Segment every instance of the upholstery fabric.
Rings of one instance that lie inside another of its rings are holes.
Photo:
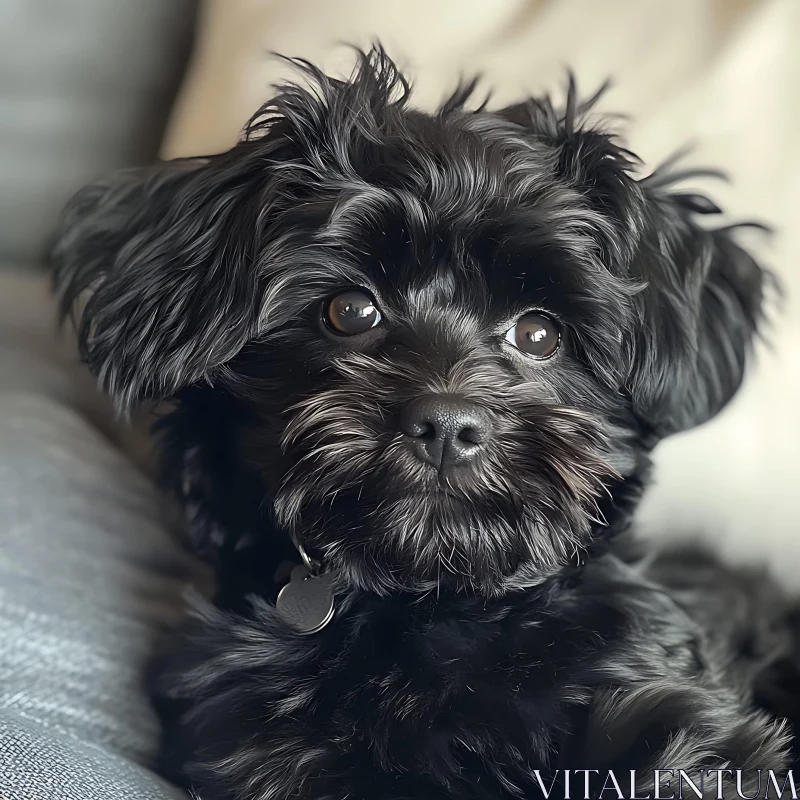
[[[66,199],[82,185],[113,169],[153,161],[166,119],[189,54],[197,0],[136,0],[127,3],[104,0],[5,0],[0,5],[0,241],[0,258],[14,263],[36,265],[55,220]]]
[[[156,638],[181,610],[181,595],[192,568],[164,523],[165,514],[154,485],[104,432],[116,430],[109,410],[70,352],[54,335],[54,312],[45,281],[35,276],[0,272],[0,798],[11,800],[168,800],[181,795],[149,771],[158,742],[158,727],[142,685],[143,670]]]

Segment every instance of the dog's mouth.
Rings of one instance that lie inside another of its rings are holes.
[[[294,456],[272,499],[276,522],[331,569],[343,572],[354,585],[381,591],[446,584],[491,594],[524,565],[545,572],[570,562],[586,542],[593,527],[603,522],[597,502],[613,472],[593,443],[577,434],[573,440],[562,435],[555,446],[540,438],[540,447],[524,450],[501,440],[478,459],[438,465],[419,457],[407,439],[397,434],[379,449],[357,444],[349,449],[341,439],[310,444],[301,440],[286,456]],[[543,425],[537,427],[537,436],[544,437]]]

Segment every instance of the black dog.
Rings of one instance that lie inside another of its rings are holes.
[[[68,209],[53,253],[56,280],[66,311],[90,288],[79,327],[83,356],[120,406],[170,397],[177,405],[162,421],[164,475],[187,510],[196,547],[218,566],[217,607],[201,604],[160,677],[159,691],[180,709],[170,734],[170,753],[203,799],[419,800],[539,797],[552,778],[563,795],[563,769],[636,770],[642,786],[653,768],[784,768],[788,763],[789,735],[754,702],[752,685],[764,642],[751,642],[749,662],[731,630],[711,638],[662,584],[609,549],[612,536],[625,531],[648,477],[649,454],[661,438],[705,422],[719,411],[739,387],[761,311],[766,274],[724,229],[703,227],[698,216],[720,212],[706,197],[673,191],[683,174],[663,170],[637,180],[635,156],[584,120],[595,99],[579,104],[572,86],[563,112],[546,97],[494,112],[466,107],[475,85],[459,89],[433,116],[409,108],[409,85],[380,48],[364,55],[351,81],[340,82],[299,61],[313,88],[288,85],[250,121],[242,141],[227,153],[133,172],[81,192]],[[280,563],[303,558],[309,572],[295,571],[295,603],[276,610],[275,598],[289,578]]]

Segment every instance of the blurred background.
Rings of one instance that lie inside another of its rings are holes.
[[[776,227],[774,240],[756,237],[750,243],[782,279],[787,297],[743,391],[721,417],[705,427],[665,443],[657,453],[657,482],[642,510],[642,529],[652,535],[702,536],[718,542],[733,560],[768,560],[781,578],[800,589],[800,186],[800,0],[362,0],[4,0],[0,5],[0,261],[0,325],[28,349],[36,337],[37,356],[47,360],[52,311],[45,282],[29,277],[41,269],[44,244],[61,205],[74,190],[111,169],[167,158],[215,152],[232,146],[244,121],[269,96],[271,83],[285,75],[285,67],[269,56],[270,51],[305,57],[333,71],[347,71],[350,56],[340,43],[368,44],[378,37],[413,77],[417,104],[430,108],[465,74],[480,72],[499,103],[546,90],[560,95],[568,65],[588,95],[609,75],[615,82],[602,107],[630,116],[621,126],[630,144],[651,166],[686,144],[696,146],[687,162],[723,167],[734,182],[706,187],[734,218],[756,218]],[[5,374],[2,381],[13,386],[32,359],[26,351]],[[112,431],[95,395],[82,395],[80,401]],[[78,396],[53,372],[47,372],[50,390]]]

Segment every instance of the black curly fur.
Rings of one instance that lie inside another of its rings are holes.
[[[713,418],[738,389],[759,324],[767,275],[734,240],[735,228],[702,226],[697,217],[720,211],[709,199],[673,188],[691,174],[664,170],[639,180],[636,157],[588,118],[596,98],[581,104],[571,80],[564,110],[545,97],[496,111],[469,107],[475,84],[465,84],[432,115],[412,109],[410,85],[379,47],[363,55],[349,81],[332,80],[307,62],[295,61],[311,85],[288,84],[249,121],[241,141],[230,152],[120,175],[80,193],[67,210],[52,256],[65,313],[91,289],[79,323],[83,356],[122,409],[146,398],[176,403],[161,423],[164,480],[185,506],[196,548],[216,564],[220,585],[215,606],[197,600],[191,621],[161,666],[155,690],[170,712],[168,757],[205,800],[527,798],[543,796],[539,779],[564,769],[637,770],[642,784],[651,768],[783,768],[788,764],[789,736],[776,720],[786,699],[765,696],[757,677],[776,652],[790,653],[784,637],[756,636],[758,656],[744,658],[737,626],[719,627],[710,601],[690,602],[667,558],[650,565],[615,552],[614,534],[624,533],[649,476],[650,452],[660,439]],[[406,448],[397,420],[408,401],[429,392],[447,392],[480,405],[492,420],[492,445],[474,466],[441,479]],[[320,634],[302,638],[276,614],[274,573],[282,559],[296,557],[294,538],[336,575],[337,616]],[[385,319],[373,332],[338,340],[319,322],[323,300],[353,285],[371,291]],[[502,333],[533,308],[559,321],[562,347],[549,361],[532,361],[506,344]]]

